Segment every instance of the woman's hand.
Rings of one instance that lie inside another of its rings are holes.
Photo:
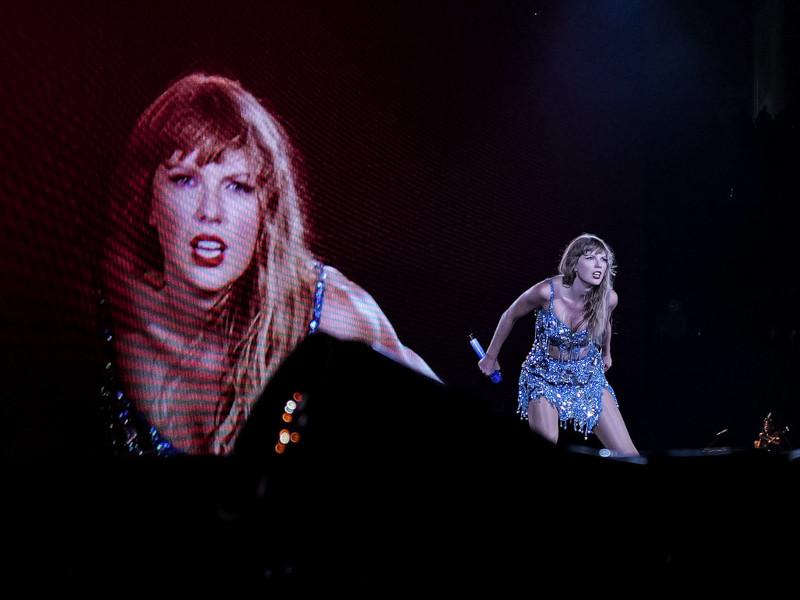
[[[478,366],[483,374],[487,376],[491,376],[494,372],[501,369],[496,358],[492,358],[487,355],[478,362]]]
[[[603,357],[604,371],[608,371],[611,368],[612,364],[612,359],[610,355],[611,354],[603,354]]]

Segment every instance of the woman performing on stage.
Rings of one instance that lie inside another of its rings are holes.
[[[535,336],[533,346],[523,363],[519,382],[518,411],[522,419],[526,419],[533,431],[555,444],[558,439],[559,423],[563,428],[571,421],[575,430],[583,432],[585,437],[594,432],[606,448],[624,455],[638,455],[619,410],[615,394],[604,374],[611,366],[611,315],[618,302],[618,294],[613,290],[614,256],[610,247],[595,235],[583,234],[570,242],[563,254],[558,268],[559,274],[536,284],[522,294],[502,315],[485,356],[477,363],[483,373],[489,376],[500,368],[497,359],[502,346],[517,320],[536,309]]]

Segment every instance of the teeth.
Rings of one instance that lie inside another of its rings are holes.
[[[213,249],[202,248],[199,244],[195,251],[201,257],[209,259],[213,259],[218,257],[222,254],[222,250],[220,247]]]
[[[209,251],[222,251],[222,245],[220,242],[209,240],[199,240],[196,245],[198,250]]]

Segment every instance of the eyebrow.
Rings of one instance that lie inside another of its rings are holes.
[[[169,159],[158,165],[166,171],[177,170],[181,170],[198,171],[203,168],[191,162],[181,161],[171,161]],[[249,181],[255,179],[255,175],[249,171],[236,171],[229,174],[223,173],[222,178],[229,179],[243,178]]]
[[[190,162],[184,161],[177,161],[169,159],[163,161],[159,166],[167,170],[175,169],[179,168],[192,169],[197,169],[198,167]]]

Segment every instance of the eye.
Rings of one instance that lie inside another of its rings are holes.
[[[245,182],[236,180],[232,180],[227,183],[226,188],[237,193],[249,195],[252,194],[255,190],[254,186],[252,186]]]
[[[170,181],[177,186],[182,187],[193,187],[196,183],[196,179],[192,176],[188,174],[177,173],[169,176]]]

